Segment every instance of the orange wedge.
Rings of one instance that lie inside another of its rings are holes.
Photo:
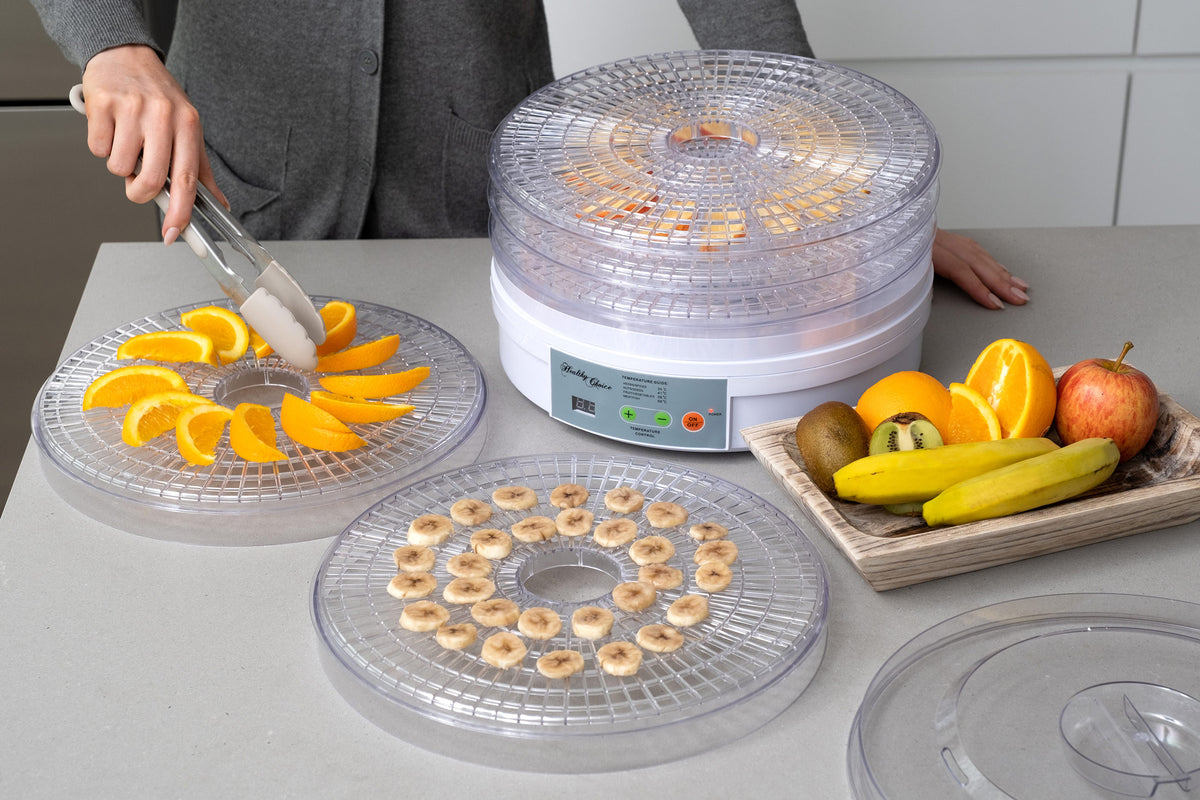
[[[326,333],[325,341],[317,347],[317,355],[320,357],[343,349],[350,345],[357,333],[357,320],[355,307],[351,304],[343,301],[329,301],[319,312],[324,322]]]
[[[1004,438],[1037,437],[1044,435],[1053,422],[1056,405],[1056,382],[1049,363],[1032,345],[1013,339],[1000,339],[988,345],[979,355],[968,373],[964,383],[978,392],[997,413]]]
[[[285,394],[281,409],[281,424],[284,432],[296,442],[316,450],[339,451],[351,450],[366,444],[364,440],[330,413],[292,394]]]
[[[249,348],[254,354],[256,359],[264,359],[273,352],[273,348],[255,331],[251,328],[249,331]]]
[[[166,367],[153,365],[132,365],[114,369],[96,378],[85,391],[81,407],[84,411],[94,408],[112,408],[124,406],[150,394],[167,391],[190,392],[189,387],[178,373]]]
[[[206,334],[195,331],[160,331],[135,335],[121,344],[117,351],[117,359],[127,359],[142,358],[155,361],[176,363],[193,362],[205,363],[214,366],[218,365],[215,346],[211,337]]]
[[[343,350],[319,358],[316,372],[341,372],[365,369],[380,365],[397,352],[401,340],[397,333]]]
[[[183,410],[193,406],[212,403],[212,401],[188,392],[168,391],[148,395],[133,402],[126,413],[122,428],[122,438],[125,443],[135,447],[143,445],[150,440],[165,432],[174,428],[178,417]]]
[[[919,371],[900,371],[886,376],[865,390],[858,400],[856,409],[872,432],[884,420],[898,413],[909,412],[920,413],[932,422],[945,439],[951,407],[951,398],[948,389],[935,378]]]
[[[430,373],[429,366],[418,366],[402,372],[373,375],[332,375],[319,378],[319,382],[325,390],[334,394],[365,399],[379,399],[410,391],[426,379]]]
[[[943,438],[945,444],[997,440],[1002,438],[1002,431],[998,416],[980,393],[965,384],[955,382],[948,385],[952,403],[946,434]]]
[[[215,449],[233,415],[233,411],[224,406],[213,403],[197,405],[183,410],[179,415],[176,422],[176,438],[180,454],[191,464],[201,466],[212,464],[215,460]]]
[[[322,391],[312,391],[309,399],[311,404],[331,414],[341,422],[363,424],[383,422],[398,418],[412,412],[415,406],[407,404],[392,404],[337,395]]]
[[[266,462],[286,460],[287,456],[276,447],[277,435],[275,421],[270,409],[263,405],[251,403],[240,403],[234,410],[229,425],[229,435],[230,443],[236,454],[247,461]]]
[[[231,310],[221,307],[212,305],[190,310],[181,314],[183,326],[191,330],[206,334],[212,339],[220,363],[227,364],[244,357],[249,345],[249,330],[241,316]]]

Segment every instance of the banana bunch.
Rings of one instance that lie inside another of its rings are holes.
[[[833,476],[839,498],[872,504],[923,503],[922,514],[927,526],[951,525],[1004,516],[1066,500],[1102,484],[1115,470],[1120,452],[1111,438],[1088,439],[1063,447],[1045,438],[1016,438],[993,441],[946,445],[932,449],[904,451],[868,456],[846,465]]]

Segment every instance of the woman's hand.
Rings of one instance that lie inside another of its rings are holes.
[[[1012,275],[974,240],[968,237],[938,229],[935,234],[932,257],[936,274],[951,280],[982,306],[993,309],[1002,309],[1005,302],[1020,306],[1028,301],[1029,284],[1020,278]]]
[[[198,181],[204,183],[222,203],[228,203],[216,186],[206,153],[199,113],[153,49],[142,45],[125,45],[102,51],[89,60],[83,74],[83,89],[88,121],[88,147],[95,156],[106,159],[109,172],[126,178],[126,195],[132,202],[143,203],[153,200],[170,176],[170,203],[164,214],[162,233],[164,243],[171,244],[190,220]],[[134,175],[140,157],[141,169]]]

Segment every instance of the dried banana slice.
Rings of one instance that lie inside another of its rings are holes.
[[[648,564],[639,568],[637,579],[641,582],[651,583],[657,591],[664,591],[676,588],[682,585],[684,578],[683,570],[660,563],[658,564]]]
[[[501,632],[492,635],[485,640],[481,650],[481,657],[488,663],[496,667],[504,669],[519,665],[527,653],[527,648],[518,635],[508,632]]]
[[[450,516],[453,521],[465,527],[471,527],[482,524],[490,519],[493,513],[492,506],[480,500],[472,498],[461,498],[450,506]]]
[[[708,600],[704,595],[688,594],[678,598],[669,606],[666,615],[667,621],[676,627],[688,627],[702,622],[709,617],[709,607]]]
[[[636,522],[627,518],[615,518],[606,520],[597,525],[593,532],[593,540],[598,544],[604,547],[615,547],[624,545],[632,541],[637,537],[638,529]]]
[[[606,609],[598,606],[585,606],[577,609],[571,614],[572,630],[575,635],[585,639],[593,640],[602,638],[610,634],[614,621],[614,615]]]
[[[455,578],[448,583],[443,591],[443,598],[448,602],[461,605],[472,604],[491,597],[495,591],[495,584],[490,579],[482,578]]]
[[[392,578],[388,585],[387,590],[390,595],[398,599],[412,599],[425,597],[429,595],[436,589],[437,583],[435,576],[428,572],[406,572],[398,574]]]
[[[614,676],[630,676],[636,674],[641,664],[642,658],[642,651],[635,645],[629,642],[621,641],[614,641],[604,645],[597,650],[596,656],[601,669]]]
[[[530,487],[513,485],[500,487],[493,491],[492,499],[496,506],[504,510],[515,511],[532,509],[538,502],[537,493]]]
[[[694,562],[700,564],[710,561],[718,561],[728,565],[734,563],[738,556],[738,547],[733,541],[725,539],[705,542],[698,547],[694,556]]]
[[[443,648],[453,650],[460,650],[474,643],[477,633],[474,624],[467,622],[440,626],[435,633],[435,639]]]
[[[657,592],[652,584],[636,581],[619,583],[612,591],[612,598],[615,605],[623,611],[635,612],[644,610],[653,604],[657,598]]]
[[[521,614],[520,609],[516,603],[506,598],[491,598],[474,603],[471,608],[471,615],[474,620],[482,625],[490,627],[507,627],[518,621]]]
[[[687,522],[689,514],[684,507],[674,502],[658,501],[647,506],[645,514],[648,523],[654,528],[669,528],[678,526]]]
[[[656,535],[642,538],[635,541],[629,547],[628,554],[633,561],[640,566],[651,564],[660,564],[669,560],[675,554],[675,548],[671,541],[665,537]]]
[[[472,550],[479,555],[492,560],[500,560],[511,554],[512,546],[511,537],[504,531],[493,528],[479,530],[473,533],[470,539]]]
[[[579,652],[571,650],[555,650],[543,654],[536,662],[538,671],[544,676],[551,679],[564,679],[582,670],[584,666],[584,658]]]
[[[424,514],[412,521],[407,534],[407,540],[409,544],[423,546],[436,546],[446,541],[453,532],[453,521],[448,517],[437,514]]]
[[[695,573],[695,579],[697,587],[704,591],[712,593],[722,591],[730,585],[732,578],[732,572],[728,564],[718,561],[710,561],[700,564]]]
[[[560,511],[555,518],[555,523],[558,534],[568,537],[583,536],[590,532],[594,519],[593,512],[580,508],[570,508]]]
[[[652,652],[665,653],[672,652],[678,649],[684,644],[685,638],[679,631],[669,625],[657,624],[642,626],[637,632],[636,637],[637,644],[641,647]]]
[[[415,632],[428,632],[436,630],[447,622],[449,618],[449,610],[435,602],[420,600],[405,606],[399,620],[400,625],[407,630]]]
[[[463,578],[488,578],[492,572],[492,564],[490,560],[474,552],[464,552],[451,557],[446,564],[447,571],[453,576]]]
[[[397,569],[404,572],[430,572],[436,564],[436,552],[422,545],[405,545],[395,549],[393,553]]]
[[[562,620],[556,612],[548,607],[535,607],[529,608],[522,612],[517,620],[517,628],[522,634],[531,639],[538,640],[548,640],[559,634],[562,628]]]
[[[558,531],[554,520],[548,517],[535,515],[524,518],[513,524],[510,528],[511,535],[519,541],[529,543],[545,541],[553,538]]]
[[[565,483],[554,488],[550,495],[550,503],[557,508],[562,509],[576,508],[584,504],[589,499],[589,492],[587,488],[577,483]]]
[[[614,513],[626,514],[636,512],[642,508],[645,500],[644,496],[640,491],[628,486],[618,486],[606,492],[604,500],[606,507]]]
[[[728,527],[715,522],[708,521],[693,524],[689,529],[688,533],[694,539],[701,542],[722,539],[728,535]]]

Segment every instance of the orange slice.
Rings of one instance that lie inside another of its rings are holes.
[[[412,412],[415,407],[408,404],[391,404],[338,395],[322,391],[312,391],[309,400],[313,405],[326,411],[342,422],[363,424],[389,421]]]
[[[266,462],[286,460],[287,456],[276,447],[277,433],[274,418],[269,407],[252,403],[240,403],[234,410],[229,425],[229,435],[230,443],[236,454],[247,461],[258,462]]]
[[[978,391],[964,384],[955,382],[948,385],[952,402],[947,431],[944,440],[944,444],[997,440],[1002,438],[1002,430],[997,414]]]
[[[856,409],[871,431],[887,418],[902,412],[917,412],[929,419],[945,439],[951,407],[951,397],[948,389],[934,377],[920,371],[900,371],[884,377],[868,388],[859,398]]]
[[[217,306],[206,306],[184,312],[180,317],[184,327],[207,335],[212,339],[220,362],[224,364],[232,363],[245,355],[249,345],[249,329],[241,316],[231,310]]]
[[[155,361],[180,363],[197,362],[218,366],[215,347],[212,338],[206,334],[195,331],[159,331],[135,335],[121,344],[116,353],[118,360],[141,358]]]
[[[316,450],[339,451],[351,450],[365,445],[365,441],[330,413],[292,394],[285,394],[281,410],[281,424],[284,432],[296,442]]]
[[[112,408],[124,406],[150,394],[167,391],[190,392],[189,387],[178,373],[166,367],[153,365],[132,365],[114,369],[96,378],[85,391],[81,407],[84,411],[94,408]]]
[[[215,460],[215,449],[233,415],[233,411],[224,406],[213,403],[197,405],[183,410],[179,415],[176,422],[176,438],[180,453],[191,464],[200,466],[212,464]]]
[[[212,401],[188,392],[168,391],[148,395],[133,402],[125,415],[122,428],[122,438],[125,443],[133,447],[141,446],[161,434],[174,428],[178,417],[183,410],[193,406],[212,403]]]
[[[343,301],[329,301],[319,312],[324,322],[326,333],[325,341],[317,347],[317,355],[320,357],[343,349],[350,345],[357,333],[357,320],[355,307],[351,304]]]
[[[341,372],[365,369],[380,365],[397,352],[401,340],[397,333],[343,350],[319,358],[316,372]]]
[[[418,366],[402,372],[373,375],[333,375],[320,378],[319,382],[324,389],[331,393],[356,398],[379,399],[410,391],[426,379],[430,373],[429,366]]]
[[[249,348],[254,354],[256,359],[264,359],[272,353],[273,349],[257,332],[250,328],[249,331]]]
[[[1044,435],[1053,422],[1056,405],[1056,382],[1049,363],[1032,345],[1013,339],[1000,339],[988,345],[980,354],[971,368],[964,383],[977,391],[997,413],[1004,438],[1037,437]]]

